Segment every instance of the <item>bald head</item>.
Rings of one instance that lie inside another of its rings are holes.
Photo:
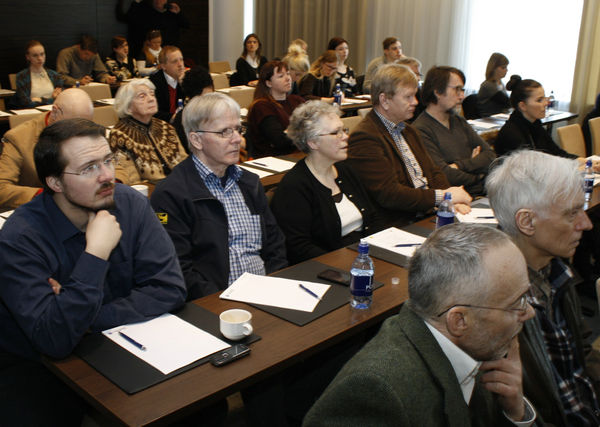
[[[71,88],[63,91],[56,97],[49,119],[49,124],[59,120],[75,118],[93,119],[93,104],[91,99],[87,93],[81,89],[77,88]]]

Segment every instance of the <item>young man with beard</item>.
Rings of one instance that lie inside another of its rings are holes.
[[[135,190],[115,182],[115,159],[105,138],[105,128],[85,119],[68,119],[52,124],[43,130],[35,147],[34,156],[37,172],[45,191],[33,200],[16,210],[0,232],[0,387],[2,419],[8,425],[78,425],[83,406],[71,391],[43,367],[40,361],[42,355],[58,358],[66,357],[88,331],[97,332],[122,324],[147,320],[179,307],[185,301],[186,290],[172,242],[156,218],[147,199]]]

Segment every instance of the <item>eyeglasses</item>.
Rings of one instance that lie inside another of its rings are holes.
[[[457,94],[462,93],[466,92],[465,91],[464,87],[459,85],[460,86],[451,86],[449,85],[446,87],[454,89]]]
[[[231,138],[234,134],[234,132],[236,132],[241,135],[245,133],[247,127],[243,126],[235,126],[237,127],[223,129],[223,130],[219,131],[197,130],[193,132],[196,132],[211,133],[220,135],[223,138],[227,139]]]
[[[78,172],[73,172],[63,171],[63,174],[67,174],[80,176],[87,177],[96,177],[100,175],[102,165],[112,171],[117,163],[117,159],[113,154],[111,156],[102,161],[91,164],[87,166]]]
[[[318,136],[330,136],[334,135],[340,139],[349,134],[349,128],[345,127],[329,133],[323,134],[318,134]]]
[[[438,314],[437,317],[440,317],[447,312],[453,308],[459,306],[464,307],[484,309],[493,310],[499,310],[509,312],[516,312],[520,315],[524,315],[527,310],[528,302],[527,296],[527,292],[521,296],[517,302],[517,306],[508,308],[500,308],[496,307],[482,306],[466,304],[455,304]]]

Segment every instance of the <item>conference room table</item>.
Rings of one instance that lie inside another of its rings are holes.
[[[74,355],[62,360],[45,359],[44,363],[61,379],[86,400],[101,416],[101,425],[163,425],[175,421],[257,382],[268,378],[301,361],[345,340],[350,339],[396,313],[401,305],[407,298],[407,271],[399,266],[375,258],[375,279],[385,285],[374,291],[372,307],[367,310],[355,310],[346,304],[303,326],[298,326],[247,304],[220,299],[218,293],[198,299],[194,303],[216,314],[232,308],[242,308],[252,312],[254,330],[262,339],[250,345],[251,351],[249,356],[222,367],[217,368],[208,363],[196,367],[156,385],[131,395],[127,394],[80,358]],[[346,247],[316,258],[321,263],[347,271],[358,253]],[[424,226],[434,227],[432,222],[426,221]],[[391,284],[394,277],[399,279],[397,284]]]

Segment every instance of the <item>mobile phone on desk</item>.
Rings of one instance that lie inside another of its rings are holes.
[[[211,357],[210,361],[214,366],[219,367],[246,356],[250,353],[250,348],[243,344],[236,344],[236,345],[221,351],[217,353],[212,357]]]
[[[351,281],[351,277],[349,273],[331,269],[328,269],[318,273],[317,277],[331,282],[345,286],[349,286]]]

